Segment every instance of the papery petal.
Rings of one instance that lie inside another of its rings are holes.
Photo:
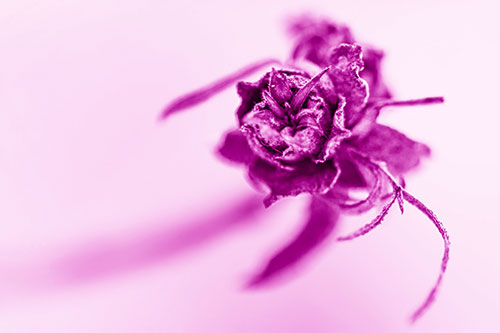
[[[249,166],[249,176],[255,183],[263,183],[270,189],[270,193],[264,200],[265,207],[269,206],[279,199],[286,196],[295,196],[301,193],[324,193],[330,189],[334,184],[339,174],[338,169],[331,163],[316,164],[308,160],[298,162],[294,164],[294,169],[290,170],[283,169],[278,166],[272,165],[261,159],[257,159]]]
[[[375,49],[370,47],[363,48],[363,55],[364,69],[360,72],[360,76],[367,82],[369,89],[369,99],[378,98],[391,98],[392,95],[389,89],[382,79],[381,66],[381,62],[384,55],[383,51]]]
[[[339,215],[339,211],[338,207],[318,198],[313,196],[311,199],[308,218],[303,228],[296,237],[269,260],[263,270],[259,273],[250,281],[249,286],[254,286],[263,284],[300,262],[307,255],[327,238],[334,229],[338,221]]]
[[[282,104],[287,101],[291,99],[292,95],[292,92],[289,85],[285,74],[277,71],[273,67],[270,77],[269,91],[272,96],[278,103]]]
[[[242,124],[242,120],[245,115],[253,109],[256,104],[262,101],[262,91],[267,88],[268,80],[268,75],[265,75],[263,78],[256,82],[246,82],[242,81],[237,83],[237,91],[242,101],[236,112],[240,125]]]
[[[329,76],[333,83],[336,92],[344,97],[346,101],[345,112],[345,120],[347,128],[351,128],[361,116],[368,97],[368,88],[366,82],[360,78],[359,71],[363,69],[363,62],[361,56],[361,46],[353,44],[342,44],[333,50],[329,58],[329,62],[332,68],[329,72]]]
[[[337,179],[337,184],[344,187],[349,188],[359,188],[368,186],[367,180],[365,178],[362,171],[361,171],[359,166],[349,159],[341,158],[336,160],[339,166],[340,171],[340,175],[338,181]]]
[[[286,141],[288,148],[283,152],[283,156],[278,158],[280,161],[287,162],[294,162],[305,159],[317,154],[320,151],[321,145],[324,141],[324,136],[321,130],[317,125],[313,124],[313,126],[305,127],[298,129],[294,134],[292,129],[288,127],[281,132],[282,136]]]
[[[286,79],[286,83],[291,90],[291,85],[296,85],[300,83],[296,80],[306,80],[309,76],[308,74],[302,71],[290,69],[281,69],[277,71],[273,70],[280,79],[274,77],[271,83],[271,72],[266,73],[261,79],[256,82],[248,82],[242,81],[237,83],[237,91],[242,101],[236,113],[241,126],[242,120],[245,115],[252,110],[254,106],[263,100],[262,92],[269,89],[269,84],[278,84],[275,80]],[[278,92],[274,90],[275,96],[273,93],[273,89],[270,90],[271,94],[279,103],[279,99],[287,97],[287,92],[285,91]],[[286,78],[285,74],[293,77]]]
[[[344,43],[351,44],[355,43],[354,37],[346,26],[324,19],[320,19],[305,15],[292,21],[289,25],[289,31],[296,41],[292,53],[292,59],[296,60],[305,59],[321,67],[328,65],[328,53],[330,49]],[[381,72],[381,62],[384,55],[383,51],[369,47],[363,47],[363,54],[364,68],[360,73],[361,78],[367,81],[371,98],[390,98],[391,94],[385,83],[383,82]]]
[[[384,188],[386,184],[383,175],[375,165],[370,164],[359,161],[349,155],[339,154],[336,160],[340,170],[340,175],[336,184],[329,192],[324,195],[325,199],[336,203],[341,209],[343,213],[356,214],[364,213],[374,207],[383,197]],[[366,197],[362,199],[356,199],[352,198],[349,192],[354,187],[360,188],[359,183],[352,185],[353,180],[357,182],[361,182],[368,193]],[[348,176],[356,177],[350,180]],[[347,175],[343,175],[347,172]]]
[[[323,147],[322,152],[318,155],[317,161],[323,162],[333,157],[337,149],[340,145],[342,141],[350,136],[350,131],[345,129],[345,113],[344,109],[346,105],[345,98],[341,96],[339,102],[338,107],[334,115],[332,124],[330,134],[328,138]]]
[[[306,15],[302,15],[292,21],[289,25],[289,32],[297,39],[292,54],[292,59],[296,60],[300,58],[304,58],[319,66],[324,66],[327,62],[327,58],[329,49],[343,43],[353,43],[354,39],[350,31],[346,26],[334,23],[326,19],[319,19]]]
[[[286,143],[284,138],[274,125],[274,116],[271,111],[267,110],[260,111],[262,112],[252,114],[252,118],[248,120],[248,122],[241,126],[240,130],[246,138],[250,149],[258,156],[279,167],[285,167],[275,158],[283,156],[284,151],[288,148],[288,144]],[[270,119],[266,119],[267,116]]]
[[[374,124],[368,134],[352,143],[350,143],[359,151],[374,160],[382,161],[386,163],[391,173],[395,175],[400,175],[415,167],[419,164],[421,157],[426,156],[430,154],[430,149],[425,145],[412,140],[407,137],[398,131],[387,126],[379,124]]]
[[[219,155],[232,162],[244,164],[249,164],[255,157],[253,152],[248,145],[246,137],[242,134],[240,130],[234,130],[227,133],[226,134],[223,142],[218,149]]]

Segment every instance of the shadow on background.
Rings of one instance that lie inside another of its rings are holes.
[[[215,207],[211,210],[197,212],[198,218],[189,218],[173,223],[167,220],[162,224],[166,227],[159,226],[148,230],[138,230],[101,238],[99,240],[85,241],[69,249],[58,248],[58,253],[65,253],[60,256],[42,253],[35,259],[36,254],[32,257],[17,261],[14,265],[0,267],[0,291],[3,303],[9,299],[30,296],[60,288],[81,284],[127,274],[170,259],[197,249],[241,227],[252,225],[260,220],[256,216],[264,210],[261,197],[256,195],[248,195],[239,199],[226,201],[223,206]]]
[[[242,226],[255,223],[257,213],[264,210],[261,197],[255,196],[248,196],[235,202],[228,202],[223,207],[211,212],[199,212],[202,216],[175,223],[178,227],[170,227],[144,231],[137,231],[133,235],[120,238],[114,237],[90,245],[84,244],[60,260],[56,261],[53,271],[57,280],[61,283],[73,283],[84,282],[136,270],[155,263],[166,260],[204,245]],[[168,225],[173,225],[169,221]]]

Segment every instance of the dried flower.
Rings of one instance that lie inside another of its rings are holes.
[[[421,158],[431,151],[426,145],[412,140],[394,129],[377,123],[377,118],[383,107],[438,103],[443,102],[442,96],[396,102],[382,79],[380,65],[383,53],[375,49],[358,45],[347,26],[303,16],[290,24],[290,31],[296,41],[290,62],[277,69],[273,68],[256,82],[239,82],[236,87],[242,101],[236,112],[239,124],[238,128],[226,134],[219,150],[220,155],[230,161],[246,166],[249,177],[255,185],[268,187],[269,195],[263,200],[266,207],[283,197],[307,193],[312,195],[309,218],[304,228],[294,241],[274,256],[260,273],[250,281],[252,286],[265,282],[286,268],[297,262],[331,233],[340,213],[360,214],[385,201],[381,211],[373,221],[350,235],[338,237],[338,241],[350,240],[365,234],[380,224],[396,201],[403,214],[404,200],[424,213],[435,225],[443,237],[445,249],[439,278],[423,304],[411,318],[415,321],[431,303],[441,282],[448,261],[449,241],[446,231],[433,212],[404,189],[403,175],[419,164]],[[250,66],[215,83],[178,99],[165,108],[162,118],[199,103],[256,70],[269,66],[277,60],[266,60]],[[354,189],[367,191],[366,198],[359,200],[353,199],[350,192]]]

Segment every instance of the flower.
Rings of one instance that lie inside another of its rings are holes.
[[[242,102],[236,111],[239,126],[226,134],[217,152],[227,160],[246,166],[250,180],[256,187],[267,187],[268,194],[264,200],[266,208],[283,197],[307,193],[312,195],[309,217],[304,228],[291,243],[269,260],[261,272],[250,281],[251,286],[260,285],[297,262],[331,234],[340,213],[360,214],[382,203],[383,209],[371,222],[349,235],[337,237],[337,241],[350,240],[365,234],[380,224],[392,206],[397,202],[402,214],[405,201],[419,209],[435,224],[445,243],[440,276],[424,302],[411,317],[415,321],[433,301],[446,269],[449,251],[449,236],[435,214],[404,188],[404,174],[418,165],[423,157],[431,151],[426,145],[412,140],[393,128],[377,123],[378,114],[386,107],[438,103],[443,102],[442,96],[403,101],[394,100],[381,75],[380,66],[383,52],[356,43],[348,28],[328,21],[302,17],[291,23],[290,30],[296,41],[290,63],[283,64],[280,69],[272,68],[256,82],[238,82],[237,90]],[[201,102],[250,73],[278,62],[274,60],[268,60],[252,65],[213,84],[178,99],[169,105],[163,113],[164,117]],[[352,198],[352,190],[363,190],[368,194],[361,200]]]
[[[258,82],[252,83],[239,82],[237,90],[243,101],[237,111],[241,134],[246,140],[237,139],[238,133],[230,133],[220,150],[222,155],[230,160],[237,161],[240,157],[233,158],[233,153],[239,155],[245,150],[248,154],[247,158],[251,179],[265,183],[272,191],[265,200],[266,207],[281,197],[307,192],[312,193],[324,193],[331,189],[340,174],[340,170],[333,158],[343,141],[351,135],[345,124],[354,119],[362,112],[367,99],[367,86],[358,73],[362,66],[360,45],[342,44],[333,50],[328,66],[312,77],[306,71],[286,70],[273,70],[265,74]],[[241,144],[230,142],[235,139]]]
[[[316,87],[321,77],[329,70],[327,68],[312,78],[308,77],[307,73],[282,70],[268,72],[257,84],[240,84],[238,88],[245,101],[241,102],[246,106],[250,105],[251,109],[241,109],[238,116],[242,131],[255,154],[270,163],[285,168],[290,165],[308,158],[315,158],[323,153],[325,143],[332,129],[332,120],[335,112],[325,99],[321,91]]]
[[[242,101],[237,111],[240,128],[228,134],[219,150],[222,156],[233,162],[242,162],[248,166],[250,178],[257,183],[263,183],[271,190],[264,202],[267,207],[281,197],[307,192],[314,194],[327,194],[340,200],[341,196],[337,192],[354,187],[369,187],[371,179],[360,170],[366,167],[351,156],[354,151],[386,163],[393,174],[399,176],[418,165],[421,158],[429,153],[429,148],[408,138],[394,129],[376,123],[375,119],[381,109],[387,105],[428,103],[439,102],[442,98],[435,98],[405,102],[395,102],[391,100],[375,103],[368,103],[368,88],[366,83],[358,74],[363,68],[360,45],[344,43],[331,50],[328,66],[313,76],[304,71],[282,69],[269,71],[257,82],[239,82],[237,88]]]

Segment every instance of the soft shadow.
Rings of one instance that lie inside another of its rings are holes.
[[[258,220],[254,217],[264,210],[261,197],[255,196],[247,196],[239,200],[227,202],[224,206],[210,212],[206,212],[199,217],[173,224],[182,226],[175,228],[168,227],[145,231],[140,229],[131,236],[116,236],[90,243],[78,245],[61,259],[57,260],[51,269],[58,284],[86,282],[92,280],[100,279],[137,270],[149,265],[164,261],[187,252],[194,250],[240,227],[254,223]],[[166,225],[173,225],[169,221]]]

